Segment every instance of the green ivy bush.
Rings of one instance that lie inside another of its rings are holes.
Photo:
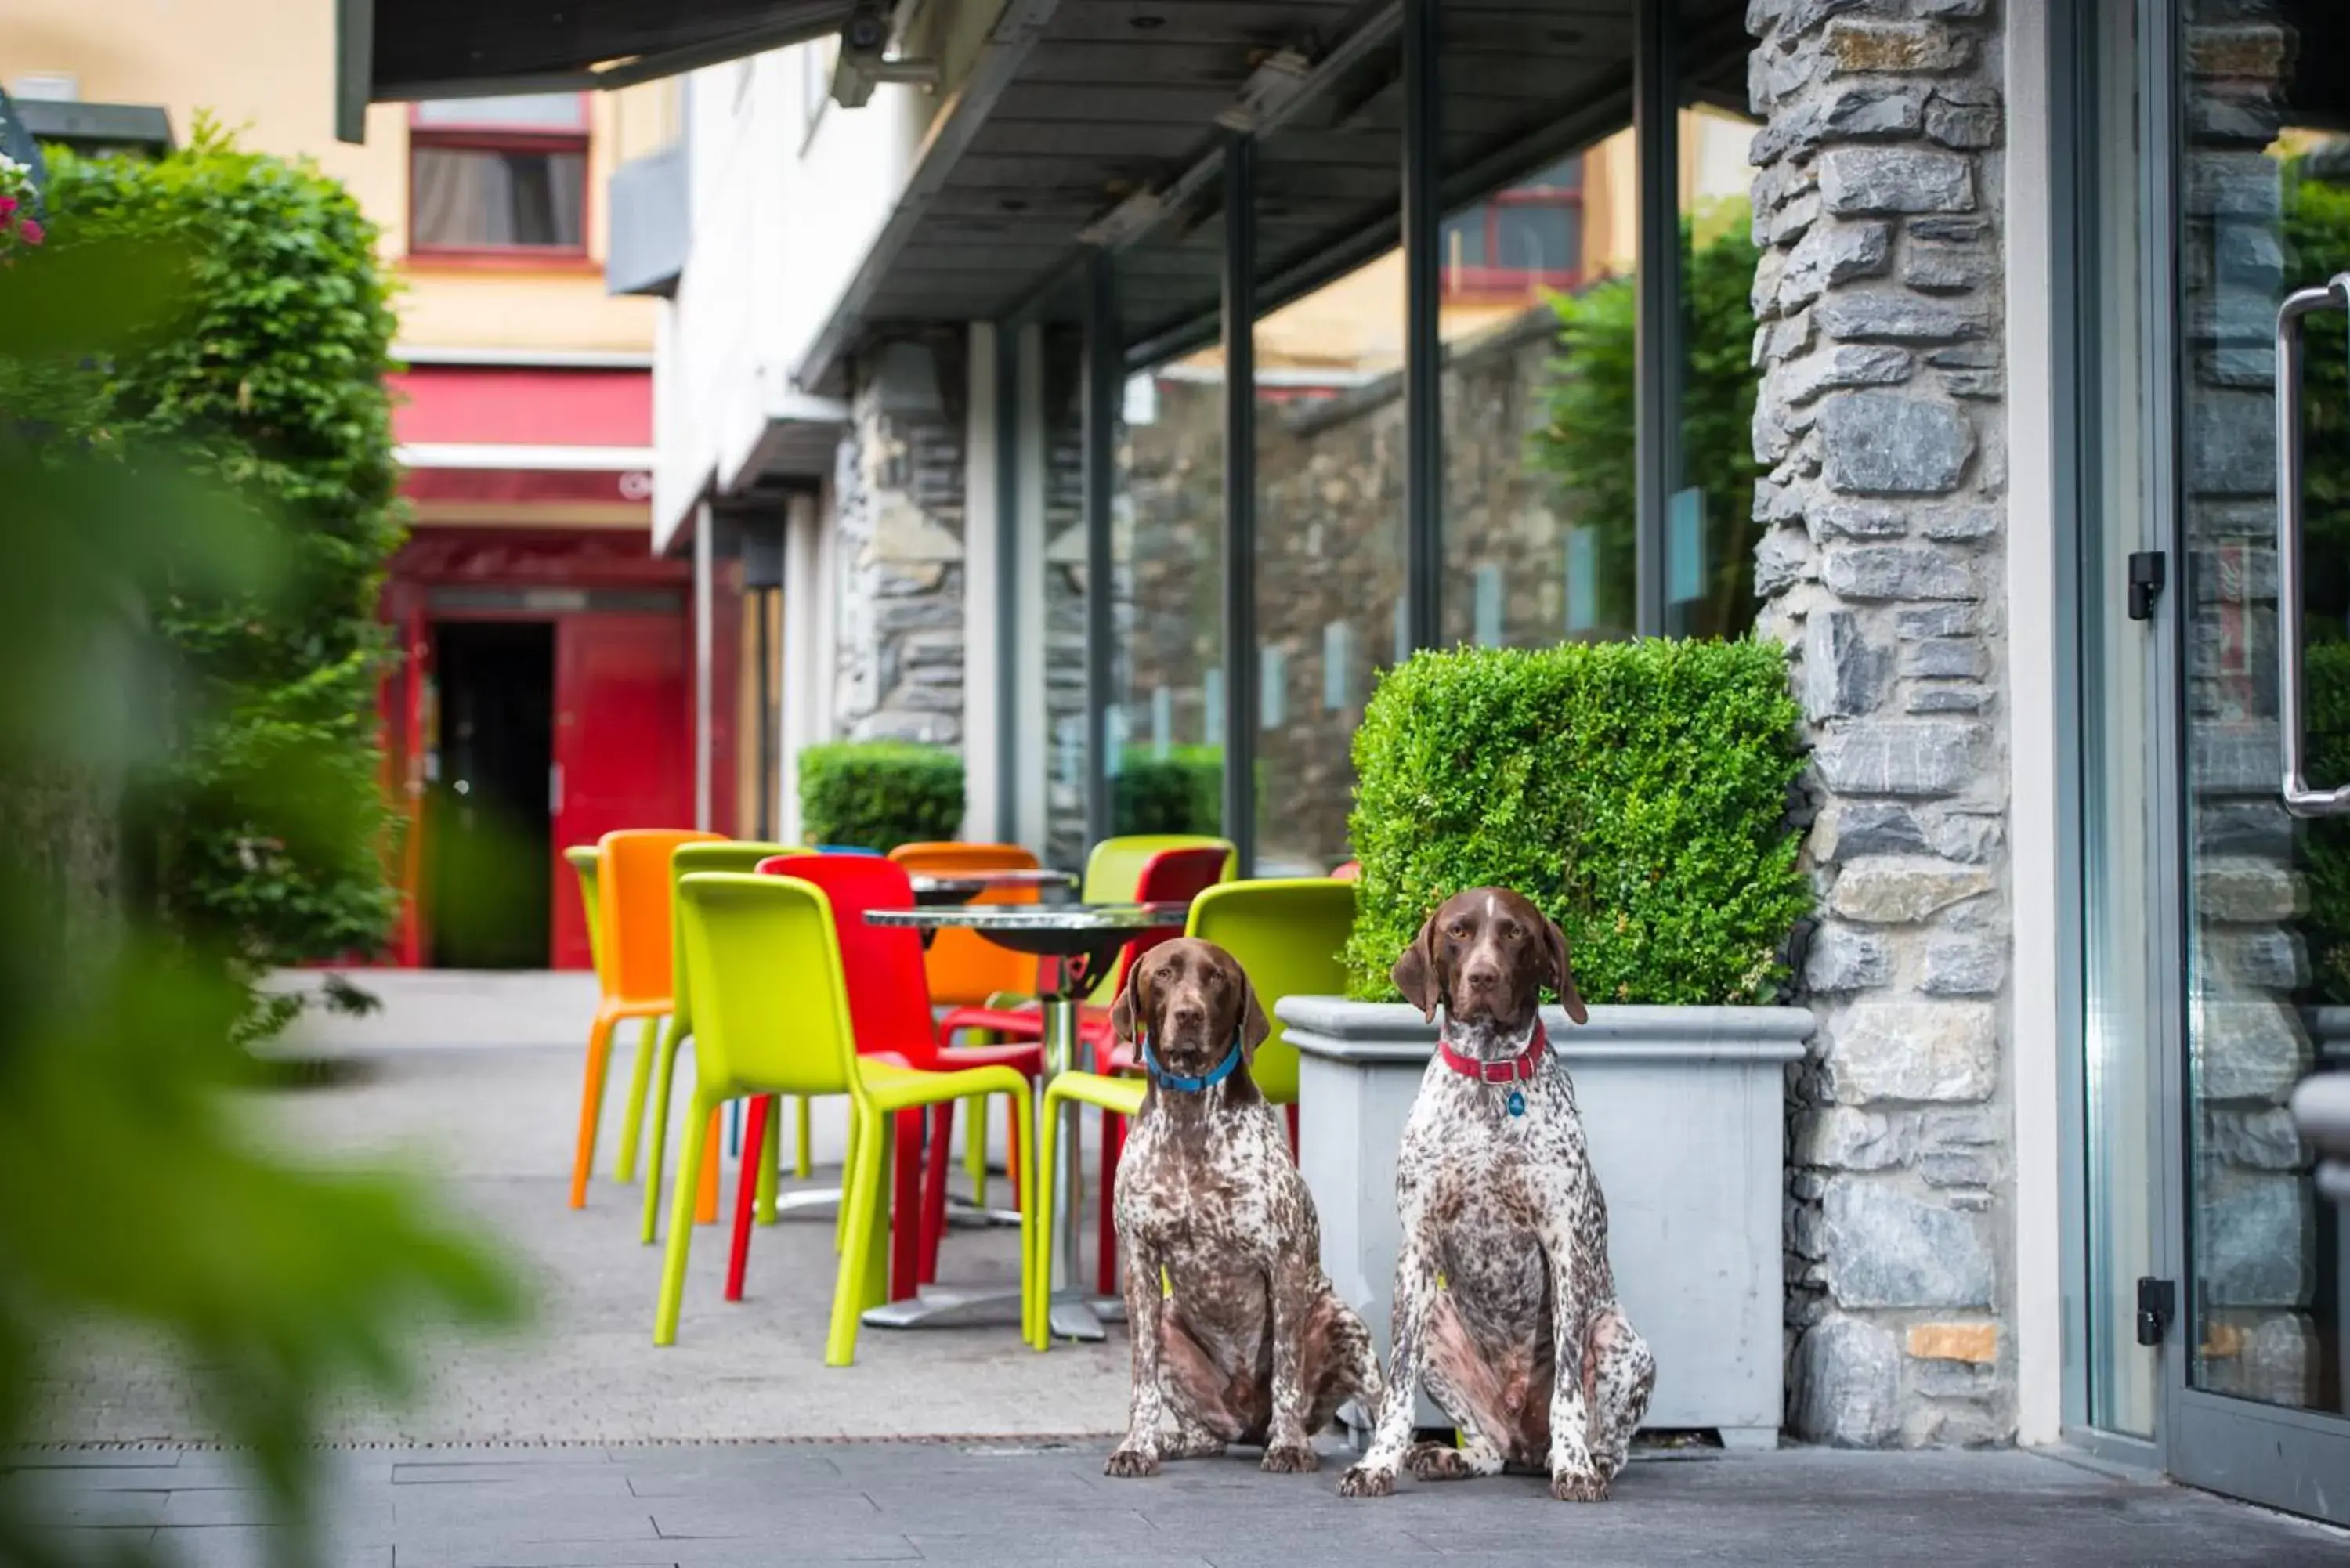
[[[1422,652],[1387,676],[1371,700],[1353,746],[1359,778],[1350,835],[1364,871],[1359,911],[1347,956],[1352,996],[1393,1001],[1390,967],[1440,902],[1464,888],[1496,884],[1521,891],[1559,922],[1570,943],[1580,992],[1590,1003],[1768,1003],[1779,994],[1792,928],[1812,907],[1808,882],[1797,865],[1801,834],[1787,823],[1789,792],[1804,764],[1783,651],[1762,642],[1644,640],[1528,649]]]
[[[941,748],[891,742],[824,743],[805,748],[799,755],[799,790],[804,835],[808,843],[868,848],[886,852],[904,843],[953,840],[960,834],[965,809],[963,763],[958,753]]]
[[[386,375],[396,326],[390,281],[377,263],[378,232],[341,184],[313,167],[244,150],[201,119],[187,148],[154,161],[51,154],[47,244],[63,265],[130,244],[176,254],[185,285],[160,327],[36,389],[46,423],[89,445],[166,452],[195,477],[237,496],[280,524],[286,556],[273,596],[178,583],[150,597],[147,607],[173,658],[181,694],[204,717],[133,792],[132,879],[177,928],[227,945],[253,969],[369,951],[386,939],[398,905],[386,871],[395,822],[383,788],[376,696],[389,646],[376,612],[380,584],[401,536]]]
[[[1114,830],[1118,835],[1215,834],[1221,830],[1223,759],[1221,746],[1174,746],[1162,757],[1148,747],[1128,747],[1122,756],[1119,774],[1112,782]]]
[[[2305,926],[2313,979],[2320,1001],[2337,1005],[2350,1003],[2350,823],[2321,817],[2301,825],[2303,858],[2310,903]],[[2308,782],[2314,787],[2333,787],[2350,781],[2350,641],[2335,640],[2310,644],[2304,650],[2304,711]]]

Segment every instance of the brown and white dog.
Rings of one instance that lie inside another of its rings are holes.
[[[1130,1428],[1106,1466],[1114,1478],[1152,1475],[1162,1459],[1212,1456],[1229,1443],[1263,1444],[1264,1471],[1314,1471],[1319,1463],[1311,1440],[1349,1397],[1376,1411],[1381,1382],[1371,1338],[1362,1320],[1336,1296],[1321,1265],[1318,1220],[1311,1196],[1291,1158],[1284,1124],[1253,1085],[1248,1069],[1271,1026],[1239,963],[1220,946],[1187,938],[1159,944],[1133,967],[1111,1012],[1117,1037],[1134,1044],[1152,1080],[1124,1148],[1114,1200],[1132,1345]]]
[[[1456,894],[1434,913],[1392,971],[1401,992],[1432,1019],[1442,1006],[1443,1029],[1403,1135],[1397,1172],[1402,1231],[1394,1285],[1387,1397],[1369,1449],[1341,1480],[1342,1496],[1389,1495],[1399,1464],[1425,1481],[1493,1475],[1509,1466],[1546,1470],[1555,1499],[1604,1501],[1646,1407],[1654,1381],[1655,1360],[1617,1304],[1607,1250],[1607,1209],[1590,1164],[1569,1075],[1550,1052],[1537,1012],[1543,986],[1554,987],[1571,1019],[1586,1023],[1561,931],[1522,896],[1490,887]],[[1459,1425],[1461,1447],[1413,1442],[1414,1390],[1420,1386]]]

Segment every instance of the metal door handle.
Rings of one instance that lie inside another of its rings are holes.
[[[2282,747],[2283,803],[2291,815],[2310,817],[2350,814],[2350,784],[2330,790],[2312,790],[2306,783],[2303,713],[2303,671],[2299,621],[2303,578],[2303,455],[2300,415],[2303,318],[2316,312],[2350,309],[2350,272],[2335,275],[2325,286],[2298,291],[2284,300],[2278,312],[2275,363],[2278,510],[2277,564],[2280,729]]]

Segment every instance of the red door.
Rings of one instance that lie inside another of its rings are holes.
[[[554,810],[556,846],[592,844],[605,832],[631,827],[692,826],[692,761],[690,729],[688,621],[676,614],[584,614],[562,617],[556,627]],[[591,961],[574,874],[557,854],[553,870],[556,879],[554,964],[559,968],[588,968]]]

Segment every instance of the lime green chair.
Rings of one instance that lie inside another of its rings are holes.
[[[1202,891],[1192,903],[1185,935],[1222,946],[1239,961],[1272,1023],[1272,1033],[1257,1052],[1249,1071],[1262,1094],[1274,1104],[1294,1106],[1298,1093],[1298,1055],[1275,1012],[1275,1003],[1285,995],[1343,995],[1347,980],[1343,957],[1356,915],[1356,885],[1329,877],[1227,882]]]
[[[686,972],[679,966],[672,974],[671,1011],[655,1053],[640,1054],[630,1087],[628,1128],[631,1135],[641,1119],[649,1081],[654,1096],[639,1240],[648,1246],[656,1241],[659,1200],[676,1055],[684,1039],[695,1032]],[[712,840],[680,845],[671,857],[671,908],[673,953],[682,930],[676,892],[685,876],[701,872],[752,872],[760,861],[791,850],[786,846],[756,841]],[[762,1223],[772,1223],[777,1182],[774,1153],[780,1148],[780,1135],[768,1140],[769,1162],[758,1181],[758,1218]],[[806,1101],[800,1101],[800,1158],[806,1160],[807,1148]],[[629,1179],[634,1165],[624,1143],[621,1177]]]
[[[691,1219],[701,1162],[712,1156],[709,1128],[713,1110],[731,1100],[756,1096],[848,1096],[852,1112],[852,1156],[844,1190],[846,1237],[837,1277],[825,1357],[828,1366],[852,1363],[860,1314],[887,1298],[889,1210],[884,1188],[896,1113],[978,1096],[1008,1095],[1014,1101],[1022,1149],[1034,1147],[1027,1085],[1016,1071],[999,1066],[933,1074],[858,1055],[832,908],[820,888],[796,878],[734,873],[693,873],[684,877],[678,889],[682,966],[696,1003],[695,1083],[685,1124],[687,1142],[674,1179],[671,1225],[654,1326],[657,1346],[675,1342],[692,1231]],[[1023,1287],[1034,1277],[1036,1234],[1033,1205],[1024,1211],[1021,1231]],[[1023,1296],[1023,1324],[1035,1317],[1035,1304]]]
[[[1024,1325],[1026,1341],[1040,1352],[1049,1346],[1054,1199],[1052,1175],[1061,1126],[1075,1105],[1091,1105],[1111,1116],[1128,1119],[1138,1114],[1146,1094],[1147,1081],[1138,1076],[1111,1076],[1082,1070],[1065,1071],[1053,1078],[1045,1091],[1037,1169],[1043,1179],[1030,1185],[1035,1195],[1032,1209],[1038,1239],[1027,1260],[1028,1274],[1024,1283]]]
[[[1228,840],[1206,835],[1163,834],[1126,836],[1100,840],[1090,852],[1081,884],[1080,898],[1086,903],[1114,903],[1133,900],[1145,866],[1163,850],[1222,846],[1227,853],[1223,877],[1228,880],[1237,873],[1236,849]],[[1086,1000],[1098,1005],[1108,1006],[1116,977],[1115,966],[1110,966]]]

